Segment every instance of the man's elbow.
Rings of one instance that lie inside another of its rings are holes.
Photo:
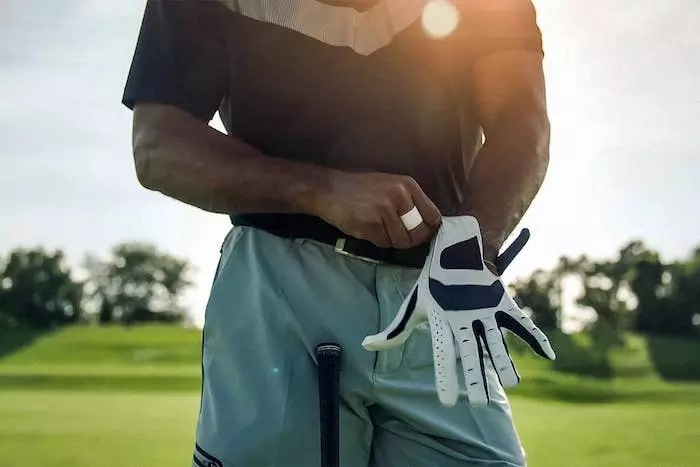
[[[151,115],[149,115],[149,109],[139,106],[135,106],[133,118],[132,149],[134,165],[136,176],[140,184],[145,188],[152,190],[158,190],[158,155],[161,151],[163,143],[163,136],[157,128]]]
[[[136,140],[133,145],[133,157],[136,176],[138,181],[143,187],[151,190],[155,189],[155,182],[152,169],[152,163],[154,144],[153,142],[148,142],[140,139],[137,143]]]

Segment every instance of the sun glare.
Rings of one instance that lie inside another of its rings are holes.
[[[423,29],[429,37],[436,39],[444,38],[453,32],[459,23],[459,13],[456,7],[448,0],[430,0],[424,8],[422,15],[422,21]]]

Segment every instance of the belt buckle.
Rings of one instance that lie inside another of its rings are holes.
[[[346,242],[347,238],[337,238],[334,249],[335,252],[342,255],[358,259],[375,264],[379,264],[383,263],[379,260],[354,254],[345,250]]]

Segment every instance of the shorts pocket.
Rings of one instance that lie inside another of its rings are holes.
[[[213,288],[222,275],[224,271],[231,262],[233,258],[233,254],[248,228],[244,226],[233,226],[226,236],[220,248],[220,256],[214,276],[212,287]]]

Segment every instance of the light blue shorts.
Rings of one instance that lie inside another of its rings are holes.
[[[310,240],[283,239],[253,228],[236,226],[227,235],[207,308],[203,336],[203,386],[193,466],[226,467],[315,467],[320,465],[319,415],[314,347],[321,341],[337,341],[344,349],[341,378],[340,433],[341,467],[382,467],[525,466],[524,453],[515,430],[509,404],[493,370],[487,365],[492,403],[487,407],[475,409],[467,404],[464,393],[454,408],[441,407],[436,394],[430,337],[427,327],[419,327],[402,347],[377,353],[364,350],[360,344],[365,336],[376,333],[390,322],[419,274],[419,270],[375,264],[335,253],[332,247]]]

